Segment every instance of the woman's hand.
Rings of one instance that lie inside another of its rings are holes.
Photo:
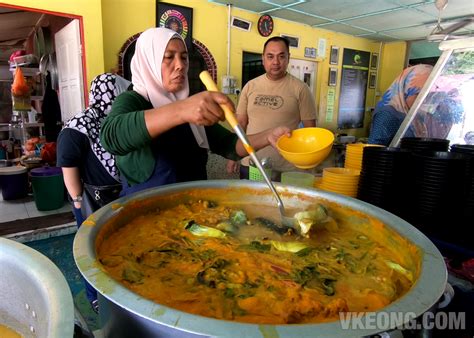
[[[289,138],[291,135],[291,131],[289,128],[282,126],[278,127],[277,127],[271,130],[267,138],[269,143],[275,148],[276,148],[276,144],[278,140],[282,135],[287,135]]]
[[[158,108],[149,109],[145,111],[145,119],[146,127],[150,136],[154,138],[163,133],[181,124],[190,123],[202,126],[209,126],[225,119],[225,115],[220,105],[227,105],[232,111],[236,111],[233,102],[225,95],[221,93],[205,91],[181,100],[176,101]]]
[[[183,122],[193,123],[197,125],[209,126],[221,121],[225,120],[225,115],[220,105],[227,105],[232,111],[236,111],[233,102],[223,93],[206,91],[194,95],[182,101],[181,102],[183,106],[181,112],[182,112]]]

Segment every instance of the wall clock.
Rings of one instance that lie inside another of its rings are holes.
[[[266,37],[272,34],[274,25],[272,17],[266,14],[261,16],[260,17],[257,25],[259,34],[262,36]]]

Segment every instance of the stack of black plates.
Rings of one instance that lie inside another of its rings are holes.
[[[410,137],[406,137],[401,139],[400,148],[404,149],[408,149],[414,152],[437,151],[448,151],[449,145],[449,140],[445,139],[430,138]]]
[[[474,155],[474,145],[458,144],[453,144],[452,146],[451,144],[450,150],[451,152],[467,154],[468,155]]]
[[[467,181],[466,183],[468,191],[467,196],[465,203],[465,207],[464,216],[466,220],[466,224],[472,223],[474,219],[474,145],[459,144],[455,144],[451,146],[450,152],[454,153],[458,153],[463,154],[470,157],[470,171],[471,169],[470,177],[470,181]]]
[[[406,191],[407,177],[410,177],[409,169],[412,155],[410,151],[398,148],[376,147],[365,147],[363,151],[363,158],[358,190],[358,198],[362,200],[380,207],[393,213],[405,219],[407,211],[404,202],[407,197]]]
[[[467,182],[472,182],[472,174],[470,166],[470,157],[464,154],[444,152],[413,153],[413,183],[407,194],[413,197],[410,210],[410,220],[426,234],[464,244],[463,239],[469,238],[467,234],[467,227],[465,214],[467,197],[471,188]]]

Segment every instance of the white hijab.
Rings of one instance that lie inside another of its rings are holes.
[[[188,69],[185,72],[185,85],[183,89],[175,93],[168,92],[163,86],[162,81],[161,66],[165,50],[170,40],[174,38],[180,39],[186,47],[181,35],[170,29],[159,27],[161,28],[151,28],[143,32],[137,40],[134,56],[132,57],[131,66],[133,89],[146,99],[150,101],[155,108],[180,100],[187,98],[189,96]],[[197,143],[200,147],[209,149],[209,146],[204,127],[189,123]]]

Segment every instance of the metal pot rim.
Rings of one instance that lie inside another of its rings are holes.
[[[119,199],[95,212],[88,220],[96,225],[92,226],[83,224],[76,235],[73,247],[74,257],[79,270],[86,280],[96,288],[105,298],[123,307],[125,303],[129,311],[151,321],[187,332],[220,337],[235,337],[237,331],[239,336],[252,337],[259,337],[269,333],[279,337],[312,336],[317,332],[319,336],[350,337],[374,334],[394,328],[343,329],[340,321],[313,324],[270,325],[249,324],[215,319],[191,314],[161,305],[144,298],[137,300],[137,295],[107,275],[97,265],[94,245],[95,239],[104,221],[120,212],[121,208],[117,207],[131,201],[199,188],[249,188],[259,190],[268,189],[264,183],[238,180],[208,180],[174,184],[150,189]],[[447,280],[447,272],[443,257],[431,241],[417,229],[402,219],[380,208],[356,199],[324,191],[276,184],[279,192],[301,193],[307,196],[321,198],[346,206],[377,218],[419,247],[423,254],[420,276],[409,292],[383,309],[383,312],[402,314],[410,313],[418,316],[432,308],[442,296]],[[414,316],[404,316],[403,318],[413,319]],[[397,322],[397,326],[406,322]]]
[[[43,298],[48,305],[49,311],[49,317],[44,317],[48,314],[40,313],[41,317],[48,320],[48,337],[55,338],[72,337],[74,330],[74,307],[73,298],[68,284],[64,276],[57,266],[48,258],[39,252],[21,243],[8,239],[0,237],[0,265],[5,270],[5,260],[23,273],[19,275],[26,275],[31,283],[35,282],[29,286],[38,290],[34,297]],[[16,299],[17,303],[22,299]],[[36,309],[37,312],[42,309]]]

